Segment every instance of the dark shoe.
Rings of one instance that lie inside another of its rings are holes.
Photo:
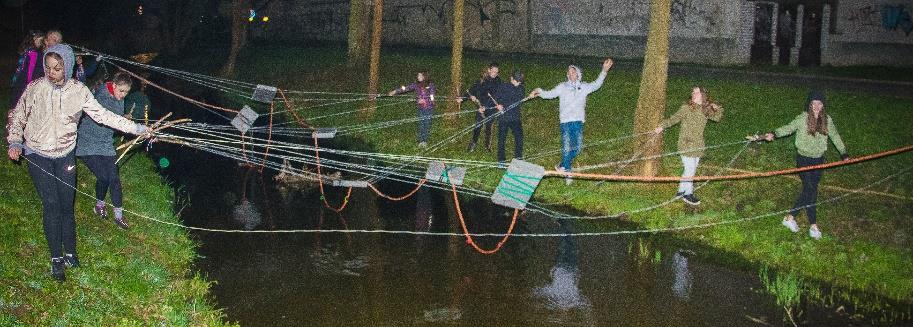
[[[106,219],[107,217],[107,212],[104,206],[98,206],[96,205],[93,210],[96,215],[100,218],[102,219]]]
[[[65,273],[65,264],[63,258],[51,258],[51,269],[52,277],[59,282],[63,282],[66,280]]]
[[[675,196],[675,198],[682,198],[684,196],[684,192],[677,192]]]
[[[476,147],[476,143],[470,143],[467,150],[469,151],[467,152],[474,152]]]
[[[123,217],[119,219],[114,219],[114,223],[119,227],[124,230],[128,230],[129,228],[129,226]]]
[[[490,144],[486,144],[486,148],[487,152],[492,152],[492,148]]]
[[[692,194],[687,194],[689,195],[685,195],[682,197],[683,201],[691,205],[698,205],[701,203],[699,199],[695,196]]]
[[[65,254],[63,258],[64,263],[67,268],[73,268],[80,267],[80,263],[78,258],[79,257],[74,254]]]

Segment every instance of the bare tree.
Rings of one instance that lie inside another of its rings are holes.
[[[225,63],[220,71],[220,75],[227,77],[231,76],[234,72],[238,56],[241,50],[247,42],[248,27],[247,16],[248,11],[251,7],[250,0],[232,0],[230,6],[227,10],[226,15],[229,19],[231,23],[231,28],[232,34],[230,51]]]
[[[634,133],[641,133],[647,132],[659,126],[665,112],[668,71],[668,59],[670,20],[671,0],[651,0],[650,23],[643,69],[635,117]],[[644,148],[643,157],[649,157],[657,155],[662,151],[662,136],[651,137],[652,142],[645,144],[638,144],[634,146]],[[658,171],[660,162],[658,158],[642,161],[640,168],[640,173],[645,176],[655,176]]]

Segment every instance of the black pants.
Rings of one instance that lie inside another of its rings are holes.
[[[486,109],[484,112],[484,116],[482,113],[476,112],[476,124],[473,131],[473,135],[472,144],[478,144],[479,135],[483,127],[481,123],[486,117],[490,117],[498,112],[496,109]],[[485,133],[485,143],[486,147],[490,147],[490,141],[492,130],[492,126],[496,119],[491,119],[484,123]]]
[[[76,254],[76,236],[74,210],[74,204],[75,190],[71,186],[75,185],[76,179],[76,164],[73,152],[61,158],[46,158],[36,154],[25,155],[29,161],[28,170],[37,192],[41,199],[43,208],[43,224],[44,232],[52,258],[62,257],[63,253]]]
[[[498,122],[498,149],[497,156],[499,162],[505,162],[506,160],[505,149],[508,130],[512,132],[514,139],[514,149],[513,158],[522,158],[523,150],[523,138],[522,121],[506,121],[502,120]]]
[[[815,204],[817,200],[818,185],[822,176],[822,170],[812,170],[810,171],[800,172],[799,175],[802,182],[802,190],[794,205],[793,210],[789,213],[795,217],[798,215],[802,207],[809,206],[805,209],[810,224],[816,224],[816,208]],[[815,158],[811,158],[800,155],[796,155],[796,163],[799,168],[808,166],[824,164],[824,157]]]
[[[97,199],[104,201],[109,188],[111,192],[111,202],[115,208],[122,208],[122,187],[119,175],[119,169],[115,162],[115,156],[90,155],[79,157],[96,177],[96,183],[95,187]]]

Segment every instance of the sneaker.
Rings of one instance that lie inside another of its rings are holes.
[[[419,148],[423,148],[427,147],[427,143],[425,142],[420,142],[418,145]]]
[[[474,152],[476,147],[476,143],[470,143],[467,150],[469,151],[467,152]]]
[[[799,231],[799,228],[795,220],[792,216],[786,216],[782,222],[783,225],[785,226],[791,231],[795,233]]]
[[[64,265],[68,268],[73,268],[80,267],[80,263],[78,258],[79,257],[74,254],[65,254],[63,258]]]
[[[682,200],[687,203],[691,205],[699,205],[701,202],[697,197],[692,194],[682,195]]]
[[[678,192],[675,194],[675,198],[682,198],[684,196],[684,192]]]
[[[66,279],[65,275],[65,271],[66,267],[63,258],[51,258],[51,269],[52,277],[59,282],[64,282]]]
[[[128,230],[129,228],[129,226],[123,217],[118,219],[114,219],[114,223],[120,228],[124,230]]]
[[[815,227],[811,227],[809,230],[809,236],[812,238],[816,240],[820,240],[822,237],[822,235],[819,229]]]
[[[100,218],[102,219],[106,219],[107,217],[107,212],[104,205],[98,206],[100,205],[96,205],[93,210],[96,215]]]

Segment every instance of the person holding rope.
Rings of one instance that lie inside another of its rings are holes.
[[[797,149],[796,164],[799,168],[809,166],[824,164],[824,154],[828,147],[828,138],[833,143],[843,160],[849,160],[846,148],[839,134],[833,121],[825,109],[825,96],[823,92],[814,89],[808,94],[805,110],[791,122],[771,132],[766,133],[765,139],[769,141],[796,133],[794,143]],[[805,208],[810,226],[809,235],[816,240],[820,239],[822,235],[816,221],[816,206],[818,185],[822,176],[822,170],[812,170],[799,173],[802,183],[802,190],[790,213],[785,216],[782,224],[795,234],[799,229],[795,219],[801,209]]]
[[[577,156],[583,145],[583,129],[585,118],[585,111],[586,99],[589,94],[601,88],[608,71],[613,66],[613,60],[609,58],[603,62],[602,69],[596,80],[590,83],[583,82],[582,70],[577,65],[569,65],[567,71],[567,81],[563,82],[552,89],[545,91],[540,88],[533,89],[531,97],[540,97],[544,99],[550,99],[559,98],[559,115],[562,144],[562,162],[554,169],[559,172],[570,172],[573,159]],[[569,186],[573,180],[567,178],[566,182]]]
[[[108,190],[110,189],[115,224],[125,230],[130,228],[123,217],[122,198],[122,187],[119,175],[118,167],[115,163],[116,153],[113,144],[114,133],[111,128],[104,127],[87,117],[83,117],[79,123],[75,155],[80,158],[96,177],[95,191],[96,201],[94,213],[102,219],[107,218],[105,198]],[[133,83],[131,78],[126,72],[117,72],[110,81],[98,86],[94,93],[95,99],[107,110],[120,116],[124,116],[124,98],[129,92]]]
[[[57,281],[65,281],[65,267],[79,267],[79,262],[76,251],[76,235],[74,207],[76,172],[75,151],[78,122],[84,112],[90,117],[100,123],[126,133],[145,135],[149,129],[145,125],[137,124],[107,110],[98,103],[85,85],[71,78],[74,66],[73,52],[70,46],[59,44],[48,48],[43,58],[45,76],[29,84],[14,109],[10,111],[7,125],[8,157],[17,162],[24,152],[31,178],[42,203],[44,232],[51,256],[51,274]]]
[[[499,76],[499,64],[495,62],[491,62],[482,76],[469,90],[469,99],[479,106],[476,115],[476,122],[473,131],[473,137],[471,142],[468,147],[468,151],[473,152],[476,148],[483,125],[485,129],[485,146],[487,151],[491,151],[491,138],[493,119],[485,120],[497,112],[496,105],[492,97],[497,95],[497,91],[502,82]]]
[[[694,177],[700,159],[704,154],[705,143],[704,138],[704,132],[708,119],[718,123],[722,119],[723,108],[709,99],[705,89],[698,87],[693,87],[689,102],[682,105],[677,112],[669,118],[662,121],[661,125],[653,131],[657,134],[661,133],[666,129],[680,123],[681,127],[677,144],[683,166],[682,178],[689,178]],[[683,179],[679,184],[678,191],[675,197],[679,197],[685,202],[692,205],[697,205],[701,202],[693,193],[693,181]]]
[[[519,159],[523,157],[523,136],[521,107],[525,96],[524,75],[523,71],[515,70],[511,76],[510,83],[504,83],[499,86],[496,99],[496,109],[503,114],[498,119],[498,143],[497,156],[499,164],[503,166],[506,165],[506,161],[505,146],[508,130],[512,132],[514,139],[514,148],[513,157]]]
[[[419,71],[416,76],[416,81],[407,86],[403,86],[389,92],[387,96],[392,96],[406,92],[415,91],[415,96],[419,117],[418,140],[418,146],[422,148],[426,147],[431,128],[432,118],[434,111],[435,97],[436,91],[434,83],[431,81],[430,76],[427,71]]]

